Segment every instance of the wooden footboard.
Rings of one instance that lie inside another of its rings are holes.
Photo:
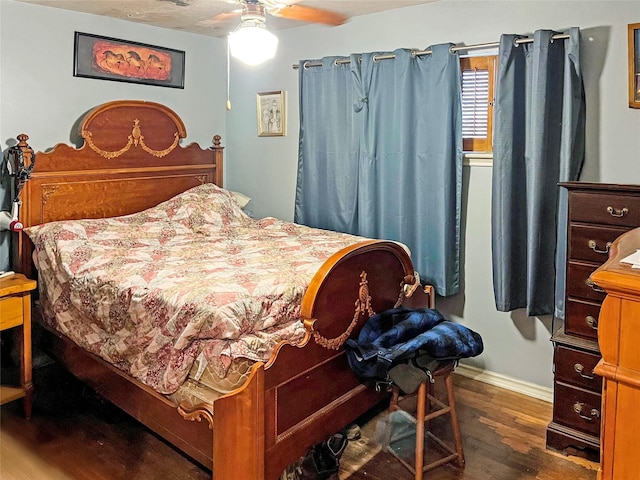
[[[387,392],[378,392],[361,384],[349,368],[342,344],[349,336],[356,336],[364,322],[375,312],[390,308],[403,299],[402,294],[415,280],[412,264],[405,250],[395,242],[367,241],[342,250],[329,259],[315,276],[302,303],[302,315],[309,332],[303,346],[281,345],[266,366],[256,366],[252,380],[241,389],[214,402],[215,422],[214,445],[214,478],[219,479],[276,479],[286,467],[305,454],[310,447],[338,431],[386,398]],[[422,305],[431,305],[429,298],[421,288],[418,295],[423,297]]]

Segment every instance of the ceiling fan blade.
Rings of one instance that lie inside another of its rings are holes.
[[[197,25],[206,26],[222,24],[226,24],[239,21],[241,17],[242,13],[242,9],[238,9],[230,12],[224,12],[216,15],[208,19],[199,21]]]
[[[277,17],[314,23],[320,23],[333,26],[344,24],[348,19],[348,17],[338,13],[322,9],[296,4],[279,6],[273,8],[269,8],[269,13]]]

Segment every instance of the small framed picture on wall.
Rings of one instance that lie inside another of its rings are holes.
[[[275,91],[271,92],[257,93],[257,114],[258,136],[284,136],[286,133],[286,114],[285,95],[283,91]]]
[[[629,106],[632,108],[640,108],[640,23],[628,24],[628,40],[629,58],[628,62],[629,74]]]

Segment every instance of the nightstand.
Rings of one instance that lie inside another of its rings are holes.
[[[19,327],[17,337],[21,348],[20,387],[0,385],[0,405],[23,397],[23,406],[24,414],[27,419],[31,418],[33,394],[32,372],[31,325],[31,293],[37,286],[37,281],[28,279],[23,274],[15,274],[11,276],[0,279],[0,332],[11,328]]]

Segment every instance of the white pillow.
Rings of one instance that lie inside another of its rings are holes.
[[[244,208],[251,200],[251,198],[239,192],[233,191],[230,192],[238,205],[242,208]]]

